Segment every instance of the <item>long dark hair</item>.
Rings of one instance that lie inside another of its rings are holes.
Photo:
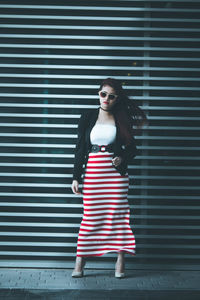
[[[105,78],[107,79],[103,80],[100,86],[99,91],[102,90],[103,86],[107,85],[113,88],[118,96],[116,102],[112,108],[112,112],[115,117],[115,118],[119,125],[120,131],[120,135],[122,139],[125,144],[129,144],[131,140],[133,135],[137,135],[141,133],[141,129],[144,124],[148,122],[147,118],[145,114],[141,108],[136,104],[134,100],[129,99],[124,90],[120,81],[116,79],[112,78]]]

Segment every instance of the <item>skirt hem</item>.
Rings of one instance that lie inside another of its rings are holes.
[[[136,253],[133,253],[125,250],[121,251],[123,250],[118,251],[116,250],[110,250],[112,251],[107,251],[103,253],[99,254],[92,254],[84,255],[84,254],[82,255],[78,254],[75,256],[80,257],[89,257],[102,256],[108,253],[113,252],[117,253],[124,252],[129,254],[133,256],[136,256]]]

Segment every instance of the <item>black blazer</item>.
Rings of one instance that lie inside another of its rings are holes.
[[[85,167],[83,170],[83,164],[86,166],[91,145],[90,138],[90,133],[97,120],[99,112],[100,106],[96,109],[89,109],[83,112],[79,120],[78,127],[78,137],[75,150],[75,154],[73,174],[73,180],[77,180],[80,183],[82,183],[82,179],[81,177],[85,170]],[[119,125],[115,117],[116,129],[117,127],[116,137],[115,141],[112,143],[113,147],[113,151],[114,153],[113,157],[117,156],[121,156],[123,160],[119,166],[114,166],[121,175],[126,175],[128,165],[137,154],[137,151],[135,139],[133,136],[131,143],[126,146],[122,143],[120,136]]]

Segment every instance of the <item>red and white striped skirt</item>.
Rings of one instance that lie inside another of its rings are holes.
[[[85,170],[83,181],[83,200],[84,212],[79,231],[77,245],[77,256],[81,257],[96,256],[101,256],[106,253],[111,252],[125,252],[135,256],[136,252],[135,237],[130,226],[130,210],[127,197],[129,185],[129,177],[127,172],[123,177],[112,164],[113,152],[109,152],[89,152],[88,161]]]

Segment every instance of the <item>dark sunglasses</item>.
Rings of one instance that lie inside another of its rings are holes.
[[[108,99],[113,100],[118,97],[116,96],[118,95],[111,94],[107,94],[109,93],[102,91],[101,90],[99,94],[101,98],[104,98],[108,95]]]

